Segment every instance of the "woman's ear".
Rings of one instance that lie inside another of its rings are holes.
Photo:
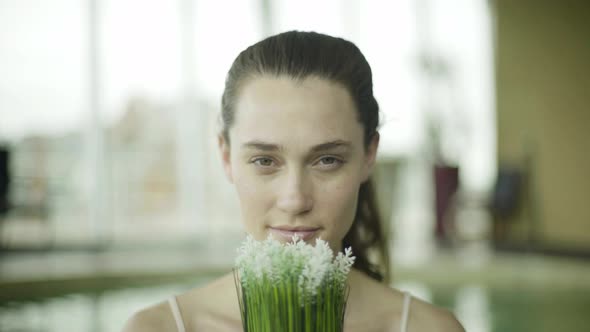
[[[226,176],[231,183],[233,183],[233,177],[231,165],[230,145],[225,138],[223,134],[218,134],[218,146],[220,153],[223,166]]]
[[[363,178],[363,182],[367,181],[371,175],[373,171],[376,160],[377,153],[379,144],[380,136],[378,132],[375,132],[366,150],[365,157],[365,161]]]

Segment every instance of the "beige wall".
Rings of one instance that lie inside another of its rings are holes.
[[[539,216],[538,239],[545,246],[590,250],[590,1],[522,0],[495,0],[495,6],[497,30],[496,43],[496,65],[498,125],[498,158],[500,163],[521,163],[525,157],[525,151],[531,151],[533,156],[532,183],[536,193],[533,197]],[[515,221],[511,234],[513,238],[523,238],[530,215],[530,204]]]

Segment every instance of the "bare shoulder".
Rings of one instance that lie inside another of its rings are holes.
[[[374,326],[369,321],[381,321],[386,325],[380,326],[375,326],[371,331],[391,330],[398,331],[402,319],[405,294],[402,292],[385,284],[369,278],[353,270],[350,274],[357,279],[356,284],[358,288],[356,299],[358,305],[351,303],[354,313],[357,314],[354,320],[355,326]],[[412,297],[410,302],[409,313],[409,317],[407,325],[407,331],[412,332],[464,332],[464,329],[452,313],[445,309],[431,304],[416,297]]]
[[[167,302],[161,302],[141,310],[132,315],[127,321],[122,331],[125,332],[137,332],[141,331],[145,332],[168,331],[174,331],[176,327],[171,310]]]
[[[413,297],[411,302],[409,319],[408,324],[408,330],[411,331],[455,332],[464,332],[465,330],[456,318],[454,314],[448,310],[434,305],[414,297]]]
[[[241,326],[241,321],[233,279],[233,275],[225,275],[204,285],[190,289],[183,293],[176,295],[176,299],[181,319],[186,331],[237,331]],[[144,332],[177,331],[176,322],[169,303],[166,300],[139,311],[129,318],[122,332]]]
[[[236,285],[235,287],[233,274],[229,273],[211,281],[200,287],[194,288],[184,293],[177,296],[180,307],[189,309],[194,312],[201,311],[207,311],[216,310],[227,311],[235,304],[237,305]]]
[[[177,296],[178,305],[187,331],[242,331],[241,319],[233,275],[230,273],[213,280],[205,285],[195,288]]]

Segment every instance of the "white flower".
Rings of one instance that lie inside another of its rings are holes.
[[[305,295],[306,294],[313,298],[317,293],[318,288],[323,284],[331,268],[331,262],[333,258],[333,254],[327,243],[319,238],[316,242],[315,247],[308,246],[306,249],[310,251],[305,262],[302,272],[299,277],[299,281],[298,285]]]
[[[352,255],[352,251],[350,247],[345,249],[345,253],[343,255],[340,251],[332,264],[332,271],[334,271],[333,279],[336,279],[337,283],[342,283],[345,279],[354,263],[355,259]]]
[[[344,289],[347,276],[354,262],[351,248],[346,248],[344,253],[339,253],[335,258],[327,242],[317,238],[315,246],[306,243],[295,235],[290,243],[283,244],[270,236],[262,242],[256,241],[249,235],[239,248],[236,260],[236,266],[239,272],[240,280],[243,287],[248,287],[252,285],[263,285],[267,283],[278,285],[296,282],[301,301],[314,301],[319,290],[326,287],[335,287],[339,289]]]

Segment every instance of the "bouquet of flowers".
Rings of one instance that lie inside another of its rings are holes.
[[[346,304],[348,295],[347,276],[354,262],[351,249],[347,248],[335,257],[327,242],[318,238],[314,247],[294,236],[291,242],[284,244],[270,237],[263,241],[256,241],[249,235],[238,251],[234,273],[244,332],[275,332],[279,331],[300,332],[322,331],[323,332],[342,331]]]

